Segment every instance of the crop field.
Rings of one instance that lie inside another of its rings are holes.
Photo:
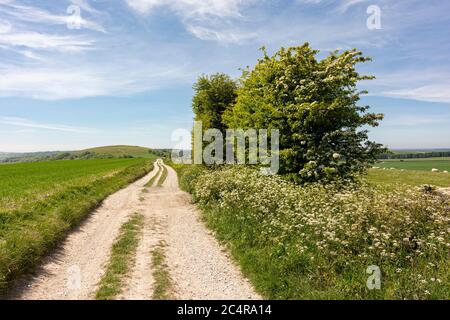
[[[412,159],[395,159],[385,160],[375,165],[381,168],[391,168],[409,170],[430,171],[434,168],[443,171],[450,171],[450,158],[446,157],[442,158],[434,158]]]
[[[59,161],[12,164],[0,165],[0,295],[11,283],[18,276],[33,267],[64,235],[69,230],[79,222],[109,195],[148,173],[153,167],[151,162],[147,159],[97,159],[93,160]]]
[[[45,199],[52,195],[62,191],[69,187],[86,185],[94,181],[107,175],[111,175],[128,166],[142,162],[142,159],[95,159],[93,160],[67,161],[56,161],[29,163],[23,163],[4,165],[0,165],[0,213],[20,208],[25,205],[32,205],[34,202]]]

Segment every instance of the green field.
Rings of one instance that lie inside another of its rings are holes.
[[[77,224],[103,201],[106,197],[146,174],[153,168],[152,161],[142,159],[103,159],[39,162],[0,165],[0,295],[20,274],[33,268],[48,251],[55,246],[68,230]]]
[[[52,195],[63,191],[68,187],[87,185],[106,175],[111,175],[121,170],[125,167],[142,162],[142,159],[92,159],[94,160],[64,161],[55,161],[28,163],[9,164],[0,166],[0,213],[20,208],[25,205],[32,205],[34,202],[46,199]]]
[[[450,174],[439,172],[437,173],[425,171],[407,170],[403,171],[399,170],[370,169],[365,177],[369,182],[377,186],[390,186],[394,188],[401,186],[411,187],[425,185],[433,185],[439,187],[450,187]]]
[[[450,171],[450,158],[446,157],[447,158],[434,158],[412,159],[395,159],[383,160],[375,165],[381,168],[391,168],[409,170],[430,171],[435,168],[441,171]]]
[[[10,153],[0,152],[0,163],[11,163],[34,162],[39,162],[59,160],[79,160],[98,159],[121,158],[142,158],[153,159],[166,157],[169,151],[166,149],[151,149],[137,146],[117,145],[112,146],[105,146],[73,151],[57,151],[43,152],[21,153]]]

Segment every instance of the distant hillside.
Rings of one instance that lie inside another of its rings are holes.
[[[152,150],[148,148],[136,146],[118,145],[114,146],[108,146],[96,147],[78,151],[79,153],[88,152],[99,154],[106,154],[111,155],[115,157],[127,156],[138,157],[150,157]]]
[[[56,160],[76,160],[83,159],[106,158],[148,158],[155,159],[159,157],[167,157],[170,153],[170,149],[152,149],[136,146],[118,145],[116,146],[107,146],[91,148],[77,151],[53,152],[20,153],[0,153],[0,162],[6,163],[23,162],[51,161]]]

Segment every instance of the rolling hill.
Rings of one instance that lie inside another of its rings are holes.
[[[159,157],[164,158],[170,154],[170,149],[150,149],[145,147],[122,145],[115,145],[113,146],[107,146],[97,147],[81,150],[73,151],[69,151],[25,153],[0,153],[0,163],[33,162],[57,160],[83,160],[95,158],[142,158],[155,159]]]
[[[80,153],[89,152],[99,154],[106,154],[111,155],[115,157],[128,156],[148,158],[152,155],[152,149],[147,148],[138,146],[118,145],[108,146],[96,147],[78,151]]]

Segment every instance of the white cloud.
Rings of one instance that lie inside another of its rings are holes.
[[[47,130],[67,132],[82,133],[93,133],[97,131],[96,129],[88,128],[84,127],[70,126],[58,124],[52,124],[36,122],[25,118],[0,116],[0,124],[18,127],[27,128],[42,129]]]
[[[212,40],[225,43],[239,43],[246,40],[257,38],[258,34],[254,32],[248,32],[237,30],[231,29],[219,30],[215,30],[206,27],[198,26],[190,25],[192,26],[187,26],[187,30],[191,33],[198,38],[202,40]]]
[[[96,23],[86,20],[82,16],[72,15],[56,15],[39,8],[22,5],[16,1],[6,2],[2,1],[0,5],[0,47],[18,52],[31,59],[35,59],[36,55],[31,49],[56,51],[64,53],[84,51],[93,48],[94,40],[85,36],[78,36],[73,34],[63,35],[47,31],[43,32],[36,28],[36,26],[62,25],[70,23],[72,27],[75,24],[81,28],[85,28],[104,32],[104,29]],[[92,11],[88,5],[82,0],[71,0],[74,2]]]
[[[14,1],[10,3],[6,3],[2,8],[2,14],[4,18],[11,19],[15,21],[20,21],[34,23],[43,23],[51,25],[65,25],[76,22],[80,27],[101,32],[105,32],[105,29],[100,24],[83,18],[83,11],[80,12],[80,16],[75,16],[69,13],[62,15],[54,14],[40,8],[16,4]],[[72,0],[72,3],[89,12],[94,13],[97,12],[85,2],[78,0]]]
[[[351,8],[352,7],[357,5],[369,1],[367,0],[342,0],[344,1],[339,1],[341,2],[338,8],[339,11],[341,12],[345,12]]]
[[[89,3],[88,0],[70,0],[71,3],[75,5],[80,7],[81,9],[90,13],[97,16],[102,14],[101,13],[101,12],[92,7]]]
[[[43,61],[44,59],[30,50],[18,50],[16,51],[25,57],[32,60]]]
[[[165,4],[165,0],[126,0],[127,4],[134,10],[141,14],[147,14],[154,8],[162,5]]]
[[[100,96],[120,96],[157,89],[164,86],[185,81],[191,81],[192,75],[181,67],[175,68],[169,66],[149,64],[139,69],[129,65],[118,66],[114,68],[102,66],[86,65],[82,67],[76,66],[58,66],[31,68],[8,66],[0,68],[0,97],[17,96],[30,97],[38,99],[51,100]]]
[[[155,8],[162,6],[166,6],[178,14],[185,18],[203,19],[209,16],[222,17],[233,17],[240,16],[240,7],[247,4],[255,1],[252,0],[125,0],[132,9],[142,14],[148,14]]]
[[[189,32],[198,38],[204,40],[211,40],[228,43],[238,43],[255,37],[254,33],[243,32],[236,29],[230,29],[227,23],[231,18],[235,20],[243,17],[241,10],[243,6],[256,2],[253,0],[125,0],[131,9],[143,15],[147,15],[159,7],[165,7],[169,9],[180,17]]]
[[[422,101],[437,102],[450,103],[450,82],[446,84],[434,84],[418,87],[387,91],[382,92],[385,96],[396,97],[410,99]]]
[[[429,68],[427,69],[411,69],[389,73],[386,72],[377,74],[377,79],[366,85],[372,85],[371,93],[372,95],[392,97],[416,100],[420,101],[435,102],[450,103],[450,72],[443,68],[439,70],[435,68]]]
[[[61,52],[78,52],[90,49],[94,42],[94,41],[85,37],[67,36],[61,36],[28,31],[26,32],[20,32],[0,33],[0,45],[18,47],[25,47],[35,49],[55,50]]]

